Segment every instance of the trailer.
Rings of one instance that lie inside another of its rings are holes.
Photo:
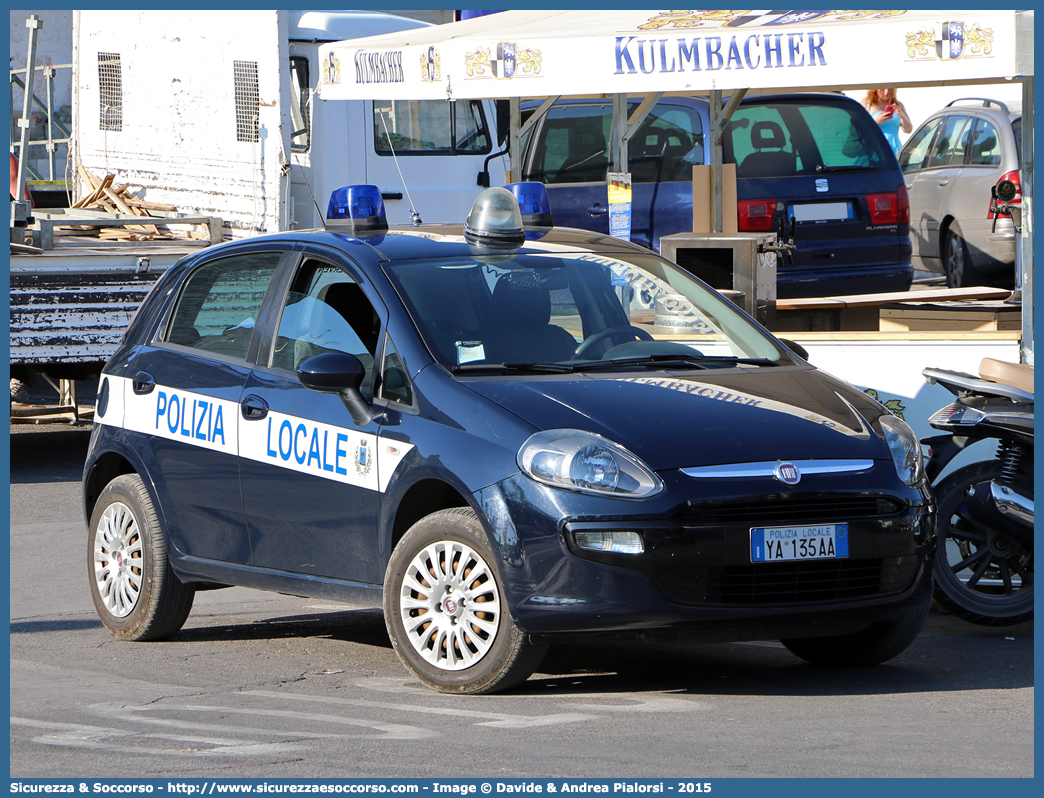
[[[12,241],[10,259],[10,354],[12,389],[11,414],[12,422],[63,419],[74,423],[90,417],[91,409],[79,405],[77,382],[95,376],[116,349],[124,331],[147,293],[161,274],[180,259],[223,239],[221,218],[174,213],[153,217],[151,221],[169,229],[183,229],[195,235],[163,240],[126,241],[91,238],[76,234],[75,230],[108,229],[142,225],[142,216],[62,209],[32,210],[32,222],[20,233],[33,244]],[[57,402],[29,403],[28,387],[42,381],[53,388]]]

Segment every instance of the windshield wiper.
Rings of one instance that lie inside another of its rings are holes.
[[[486,371],[525,371],[539,373],[571,373],[575,370],[573,366],[563,364],[547,363],[519,362],[474,362],[456,365],[450,369],[451,373],[455,373]]]
[[[877,169],[877,167],[870,165],[850,165],[826,166],[821,164],[816,166],[814,171],[817,173],[829,172],[852,171],[869,171]]]
[[[579,363],[574,368],[577,372],[585,371],[608,370],[623,367],[667,368],[693,368],[704,369],[743,364],[748,365],[769,366],[778,365],[777,361],[761,358],[741,358],[730,356],[711,356],[699,354],[687,355],[674,353],[630,358],[619,358]]]

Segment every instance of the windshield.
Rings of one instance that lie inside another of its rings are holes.
[[[449,370],[458,372],[509,367],[554,371],[572,371],[645,364],[696,368],[777,364],[783,355],[777,344],[731,303],[672,264],[652,254],[605,256],[595,252],[550,252],[491,258],[393,262],[384,265],[434,358]]]

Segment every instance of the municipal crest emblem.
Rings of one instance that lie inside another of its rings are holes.
[[[323,81],[328,84],[339,84],[341,81],[341,73],[339,61],[336,55],[331,51],[323,64]]]
[[[665,11],[638,26],[638,30],[659,30],[665,28],[695,28],[707,25],[723,25],[727,27],[752,27],[793,25],[819,20],[824,22],[888,18],[908,13],[900,10],[841,11],[780,10],[772,11],[726,10],[686,10],[682,11]]]
[[[513,43],[504,42],[497,44],[495,57],[491,61],[491,69],[494,77],[498,79],[509,79],[514,77],[517,68],[516,53],[516,45]]]
[[[725,23],[729,27],[760,26],[776,26],[796,24],[807,22],[826,16],[832,12],[826,11],[772,11],[767,13],[750,13],[739,16],[732,20]]]
[[[937,28],[922,28],[914,32],[906,32],[906,43],[908,58],[912,60],[935,58],[944,61],[952,61],[964,58],[991,55],[994,41],[994,29],[963,21],[946,21]]]
[[[541,73],[542,63],[542,51],[521,47],[511,42],[502,42],[491,48],[480,48],[465,55],[465,65],[467,78],[494,78],[498,80],[506,80],[520,76],[535,77]]]
[[[370,472],[372,465],[372,453],[368,441],[363,438],[355,449],[355,464],[358,475],[365,478]]]
[[[427,51],[422,54],[420,58],[421,66],[421,78],[423,82],[434,82],[441,81],[441,60],[438,51],[433,47],[429,47]]]
[[[964,23],[956,21],[942,23],[939,34],[935,40],[935,46],[937,57],[943,61],[959,59],[963,54],[965,42]]]

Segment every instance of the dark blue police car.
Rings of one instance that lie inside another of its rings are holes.
[[[481,195],[465,225],[386,229],[376,188],[352,186],[335,194],[326,230],[269,235],[225,244],[186,258],[160,277],[103,373],[83,484],[91,591],[101,621],[120,640],[168,638],[182,628],[197,589],[237,585],[383,608],[394,649],[417,678],[441,692],[481,693],[515,686],[538,667],[549,640],[566,634],[664,630],[707,640],[779,639],[798,656],[818,664],[871,664],[897,656],[915,638],[928,611],[935,516],[917,440],[907,425],[858,390],[813,368],[720,295],[647,249],[591,232],[527,226],[513,193],[499,187]],[[529,211],[529,184],[514,187]]]

